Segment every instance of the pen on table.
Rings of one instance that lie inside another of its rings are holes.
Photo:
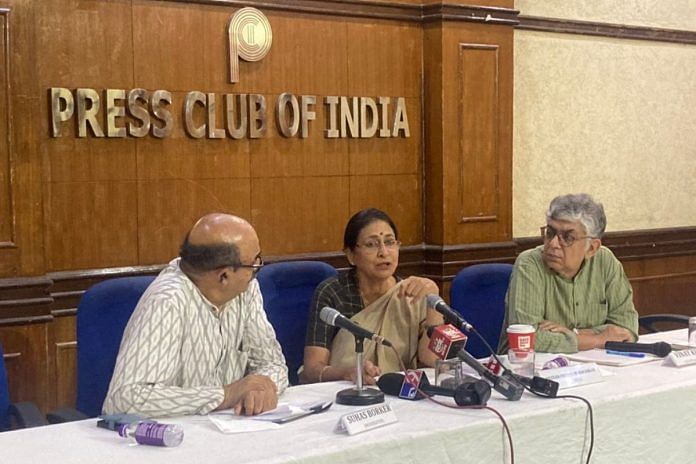
[[[644,353],[634,352],[626,352],[611,350],[606,350],[606,353],[612,355],[618,355],[631,357],[636,358],[644,358],[645,354]]]

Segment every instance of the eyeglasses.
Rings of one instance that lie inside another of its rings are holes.
[[[358,247],[364,248],[367,252],[372,253],[377,253],[382,246],[386,249],[391,251],[399,248],[402,242],[392,238],[387,240],[381,241],[377,239],[372,239],[368,240],[362,244],[356,244],[357,248]]]
[[[563,247],[569,247],[573,245],[576,241],[583,239],[591,239],[596,237],[587,235],[578,237],[574,236],[572,230],[566,231],[559,231],[549,225],[540,227],[542,237],[546,240],[550,241],[554,239],[553,238],[558,236],[559,244]]]
[[[264,268],[265,262],[264,264],[263,259],[260,255],[254,260],[256,261],[252,264],[240,264],[236,265],[236,268],[249,268],[253,270],[254,276],[263,266]]]

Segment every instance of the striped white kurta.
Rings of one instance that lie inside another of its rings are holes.
[[[238,380],[249,374],[267,375],[274,381],[280,395],[288,385],[287,369],[283,355],[273,329],[266,317],[258,283],[254,278],[246,291],[226,304],[219,310],[203,296],[190,279],[180,270],[178,257],[164,269],[142,296],[125,330],[107,396],[103,406],[104,413],[128,412],[150,417],[173,415],[206,414],[221,404],[224,398],[223,386]]]

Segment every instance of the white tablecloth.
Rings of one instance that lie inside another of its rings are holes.
[[[350,463],[510,463],[507,442],[500,421],[488,410],[451,410],[424,400],[416,402],[387,397],[399,420],[396,424],[353,436],[334,433],[334,427],[340,416],[357,408],[338,405],[323,413],[288,423],[276,430],[232,435],[221,434],[205,417],[189,417],[177,419],[185,427],[185,439],[179,447],[169,448],[130,445],[115,433],[96,427],[93,420],[0,433],[0,463],[100,464],[145,463]],[[635,366],[605,369],[611,373],[603,382],[562,391],[585,397],[592,403],[595,414],[595,446],[591,463],[672,463],[685,464],[696,461],[696,366],[673,368],[661,360]],[[586,455],[589,438],[586,406],[580,401],[568,399],[542,399],[526,393],[519,402],[509,402],[494,392],[489,404],[503,414],[511,428],[517,463],[583,463]],[[348,387],[349,383],[337,382],[289,388],[280,400],[287,401],[333,398],[336,391]]]

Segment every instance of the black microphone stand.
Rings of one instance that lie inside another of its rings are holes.
[[[356,367],[357,371],[356,386],[352,388],[341,390],[336,395],[336,403],[341,404],[362,406],[375,404],[384,402],[384,393],[377,389],[363,386],[363,365],[364,337],[355,335]]]

